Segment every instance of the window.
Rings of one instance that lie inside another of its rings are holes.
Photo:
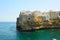
[[[27,19],[30,20],[30,18]]]
[[[59,11],[59,15],[60,17],[60,13]]]

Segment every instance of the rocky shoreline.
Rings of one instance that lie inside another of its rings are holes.
[[[59,27],[57,26],[50,27],[52,26],[49,27],[49,26],[43,28],[39,28],[38,26],[38,29],[32,28],[31,30],[27,29],[29,30],[24,30],[20,28],[20,26],[17,28],[15,28],[19,31],[24,32],[31,32],[39,30],[43,30],[52,29],[60,29],[60,25]]]

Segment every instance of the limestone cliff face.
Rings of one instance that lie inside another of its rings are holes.
[[[24,12],[21,12],[18,18],[17,19],[17,28],[19,28],[23,30],[30,30],[35,28],[33,27],[36,27],[41,21],[38,16],[38,15],[33,14],[35,13],[29,14],[28,12],[28,14]]]

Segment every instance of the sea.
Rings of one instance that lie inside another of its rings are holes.
[[[38,30],[31,32],[21,32],[17,30],[16,29],[16,22],[0,22],[0,40],[60,40],[60,29],[46,29]]]

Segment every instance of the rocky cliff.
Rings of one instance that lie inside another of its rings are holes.
[[[20,11],[20,14],[18,18],[17,19],[17,23],[16,21],[17,27],[17,29],[22,30],[30,30],[37,29],[37,25],[38,26],[40,27],[40,23],[41,21],[38,16],[39,15],[34,14],[36,13],[28,14],[24,13],[26,12],[22,13]]]
[[[16,27],[17,25],[17,30],[24,31],[29,31],[31,30],[42,29],[40,28],[45,29],[56,28],[60,28],[60,18],[52,19],[48,17],[48,20],[45,19],[47,19],[46,14],[42,13],[42,14],[38,11],[33,12],[27,11],[22,11],[24,12],[20,12],[20,14],[18,18],[17,19],[16,25],[17,23]]]

